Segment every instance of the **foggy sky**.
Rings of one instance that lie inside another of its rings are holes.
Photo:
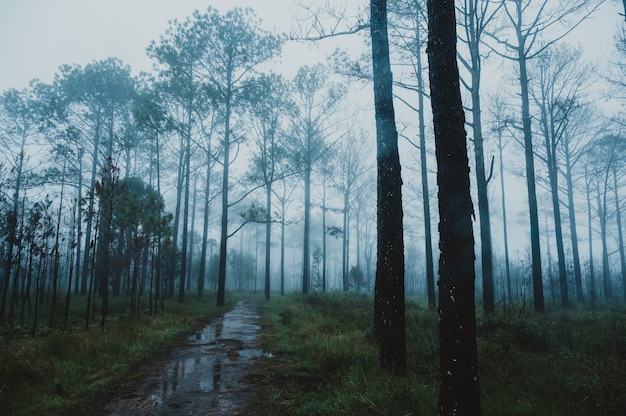
[[[29,81],[36,78],[49,83],[61,64],[85,64],[110,57],[117,57],[130,66],[135,74],[141,71],[151,71],[152,63],[145,53],[146,46],[166,31],[169,20],[187,18],[196,9],[204,12],[209,5],[224,11],[237,6],[254,8],[268,30],[275,28],[282,32],[289,32],[292,26],[291,17],[295,8],[290,0],[42,0],[0,0],[0,92],[13,87],[20,89],[27,87]],[[581,42],[587,51],[587,55],[597,60],[600,66],[606,65],[614,51],[614,37],[623,20],[619,13],[623,13],[621,2],[608,1],[593,18],[585,22],[567,38],[567,42]],[[352,49],[364,47],[361,39],[343,37],[325,41],[321,47],[290,42],[284,48],[279,69],[290,79],[299,67],[317,60],[324,62],[326,55],[336,47],[350,44]],[[508,201],[511,207],[520,207],[525,211],[526,202],[522,178],[508,177],[511,186],[520,188],[520,192],[508,194],[506,198],[518,197],[519,201]],[[487,90],[494,79],[487,75],[482,83]],[[521,247],[526,247],[525,239],[517,239]],[[520,233],[526,233],[527,227],[521,223]],[[367,5],[367,0],[358,0],[362,5]],[[492,206],[497,207],[499,202],[492,200]],[[501,72],[502,68],[495,68],[495,72]],[[513,223],[515,214],[511,213]]]
[[[84,65],[92,61],[115,57],[130,65],[135,73],[141,70],[150,71],[152,64],[144,52],[151,40],[156,40],[166,29],[168,20],[186,18],[196,9],[203,11],[209,5],[224,11],[236,6],[253,7],[268,29],[276,28],[285,33],[292,28],[291,16],[296,9],[291,0],[66,0],[0,0],[0,91],[14,87],[20,89],[25,88],[30,80],[37,78],[49,83],[61,64],[77,64]],[[568,41],[579,41],[585,46],[590,56],[599,59],[607,59],[612,55],[614,35],[623,18],[617,14],[622,11],[620,2],[607,2],[594,18],[582,24]],[[343,39],[326,41],[321,47],[322,51],[313,45],[287,44],[283,50],[282,68],[288,72],[315,59],[323,60],[327,51],[332,51],[336,46],[350,42],[357,46],[362,43],[358,40]],[[357,0],[366,7],[367,0]]]
[[[277,29],[284,33],[291,29],[291,0],[65,0],[0,0],[0,92],[10,88],[21,89],[27,87],[30,80],[36,78],[49,83],[61,64],[83,64],[116,56],[132,68],[134,73],[152,70],[152,63],[144,51],[150,42],[159,38],[167,28],[169,19],[183,20],[196,10],[205,11],[209,5],[224,12],[236,6],[254,8],[267,30]],[[303,63],[310,63],[312,58],[323,59],[324,55],[313,46],[288,45],[284,48],[285,60],[295,63],[285,69],[296,68]]]

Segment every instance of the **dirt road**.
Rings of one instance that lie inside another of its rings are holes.
[[[232,310],[226,313],[199,332],[189,337],[186,344],[173,350],[170,361],[165,365],[150,369],[147,381],[133,394],[108,404],[106,408],[108,416],[154,415],[254,415],[253,411],[245,409],[255,395],[254,388],[255,382],[260,376],[255,370],[254,361],[264,353],[256,347],[257,334],[260,328],[255,322],[258,317],[256,305],[253,301],[239,301]]]

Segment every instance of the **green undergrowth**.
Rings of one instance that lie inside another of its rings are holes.
[[[439,382],[438,369],[438,315],[409,300],[406,307],[408,368],[406,376],[397,377],[378,370],[378,351],[373,339],[373,299],[369,295],[332,293],[310,296],[292,295],[261,304],[262,316],[261,344],[273,356],[262,360],[264,378],[255,407],[258,415],[436,415]],[[489,316],[478,314],[477,324],[483,415],[626,415],[626,311],[593,311],[573,310],[541,316],[510,310],[503,310]]]
[[[84,300],[78,297],[74,300],[68,327],[58,322],[48,326],[49,316],[42,315],[36,334],[32,334],[32,321],[15,320],[0,327],[0,415],[17,415],[100,414],[103,410],[104,400],[137,384],[137,371],[142,365],[162,358],[169,346],[181,341],[188,332],[203,326],[226,309],[215,307],[215,297],[209,295],[202,300],[188,298],[185,302],[166,301],[164,311],[152,316],[147,314],[132,318],[127,313],[127,299],[112,299],[111,313],[102,331],[98,322],[91,323],[88,329],[84,328]]]

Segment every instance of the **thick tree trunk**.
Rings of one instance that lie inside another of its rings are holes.
[[[475,300],[474,240],[472,225],[473,209],[470,192],[470,172],[466,144],[465,120],[459,85],[459,73],[456,57],[456,24],[454,2],[428,0],[428,46],[429,68],[437,164],[437,181],[439,190],[440,238],[439,284],[440,342],[440,365],[441,385],[439,401],[439,415],[480,415],[481,410],[477,363]]]
[[[374,307],[374,320],[375,330],[380,349],[380,363],[382,368],[404,374],[406,367],[404,262],[403,219],[401,188],[402,184],[394,111],[387,25],[387,0],[370,0],[372,49],[377,148],[377,221],[378,229],[377,260]]]

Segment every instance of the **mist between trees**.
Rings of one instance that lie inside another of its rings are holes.
[[[377,253],[380,249],[381,204],[393,194],[381,194],[380,158],[388,148],[376,140],[371,89],[377,78],[371,55],[375,35],[367,8],[355,17],[340,6],[325,9],[308,6],[292,35],[279,36],[262,25],[253,10],[236,8],[224,13],[211,8],[175,22],[146,48],[155,71],[136,75],[118,58],[61,66],[50,85],[35,80],[27,90],[5,90],[0,98],[0,238],[0,321],[28,319],[36,330],[39,309],[48,307],[52,323],[64,320],[72,295],[88,296],[85,326],[94,321],[97,300],[99,325],[106,326],[108,296],[126,296],[130,314],[157,313],[169,299],[212,295],[223,305],[225,290],[263,292],[266,299],[289,292],[374,291]],[[594,306],[626,301],[626,265],[622,220],[626,191],[626,133],[620,106],[624,91],[626,40],[622,28],[616,28],[615,53],[606,62],[590,61],[580,45],[569,41],[579,26],[608,3],[600,1],[489,1],[467,0],[456,3],[459,81],[468,140],[469,162],[476,244],[477,299],[486,313],[512,306],[542,311],[577,305]],[[437,307],[437,232],[432,229],[439,221],[435,149],[428,83],[427,43],[429,36],[426,2],[418,0],[393,0],[384,5],[389,56],[396,118],[391,117],[402,169],[403,199],[399,199],[401,241],[386,247],[404,269],[403,292],[421,297],[433,309]],[[323,63],[300,67],[292,80],[271,70],[285,43],[297,41],[337,41],[339,48]],[[346,49],[341,40],[360,47]]]

